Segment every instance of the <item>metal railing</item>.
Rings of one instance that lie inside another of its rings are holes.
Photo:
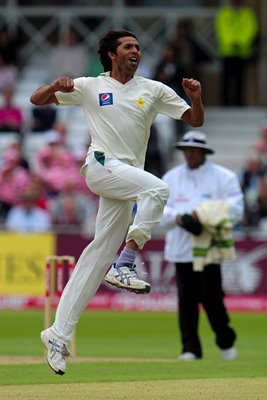
[[[59,42],[70,26],[75,28],[90,51],[95,52],[99,39],[107,30],[115,28],[126,28],[135,32],[141,44],[143,52],[151,60],[158,59],[162,50],[162,46],[168,39],[174,30],[178,21],[184,18],[190,18],[194,24],[196,36],[201,39],[203,44],[209,52],[215,54],[214,17],[217,11],[217,7],[133,7],[125,6],[122,0],[114,0],[113,6],[17,6],[15,0],[9,0],[6,6],[0,6],[0,26],[7,25],[10,31],[17,32],[22,39],[21,57],[26,60],[37,52],[47,54],[56,38]]]
[[[52,0],[46,0],[46,6],[21,6],[17,4],[17,0],[0,0],[0,28],[6,24],[11,32],[18,33],[21,40],[21,47],[20,54],[22,61],[26,62],[37,54],[47,55],[53,45],[61,41],[66,31],[72,26],[77,30],[84,43],[92,54],[96,53],[99,39],[110,29],[119,28],[126,28],[135,32],[140,42],[143,54],[143,61],[148,63],[153,67],[159,59],[164,45],[174,32],[177,22],[185,17],[193,21],[195,36],[214,59],[214,67],[218,68],[214,22],[219,5],[224,3],[224,0],[215,2],[201,0],[199,4],[218,4],[214,6],[185,6],[185,4],[192,4],[192,2],[178,1],[173,1],[171,6],[127,6],[131,1],[123,0],[102,0],[80,1],[81,5],[73,6],[64,1],[65,6],[54,6]],[[258,104],[267,104],[267,85],[265,77],[267,64],[266,51],[266,23],[267,9],[266,2],[262,0],[257,0],[257,10],[261,24],[261,41],[259,62],[257,66],[258,83],[256,83],[258,94]],[[181,4],[178,7],[172,4]]]

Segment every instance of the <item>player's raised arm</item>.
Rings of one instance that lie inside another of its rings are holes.
[[[186,94],[191,101],[191,108],[186,111],[182,116],[182,120],[193,127],[198,127],[203,125],[204,121],[204,109],[201,96],[201,85],[199,81],[192,79],[188,79],[184,78],[182,82],[183,88]]]
[[[53,103],[58,104],[57,97],[56,99],[55,92],[59,91],[67,93],[72,92],[74,89],[74,84],[73,79],[72,79],[68,77],[64,76],[58,78],[52,83],[51,84],[42,86],[39,88],[31,95],[30,100],[33,104],[38,105],[42,105],[51,104]]]

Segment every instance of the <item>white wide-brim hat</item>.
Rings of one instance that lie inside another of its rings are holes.
[[[174,147],[182,150],[187,147],[195,147],[204,149],[206,154],[214,154],[215,152],[207,143],[206,137],[205,133],[199,131],[195,131],[191,130],[193,131],[189,131],[183,136],[182,140],[174,144]]]

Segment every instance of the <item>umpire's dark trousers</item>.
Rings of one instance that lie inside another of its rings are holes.
[[[201,303],[206,312],[211,327],[215,334],[215,339],[216,343],[220,349],[227,349],[233,346],[236,337],[236,333],[229,325],[230,321],[223,301],[224,295],[222,288],[221,268],[219,264],[212,264],[205,266],[203,273],[193,271],[193,263],[175,263],[176,269],[176,280],[178,292],[178,316],[179,326],[181,333],[182,349],[182,353],[187,352],[193,352],[198,358],[202,358],[202,348],[198,333],[199,307]]]

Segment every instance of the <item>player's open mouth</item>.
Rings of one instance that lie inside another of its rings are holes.
[[[133,56],[129,58],[130,62],[137,64],[137,57]]]

